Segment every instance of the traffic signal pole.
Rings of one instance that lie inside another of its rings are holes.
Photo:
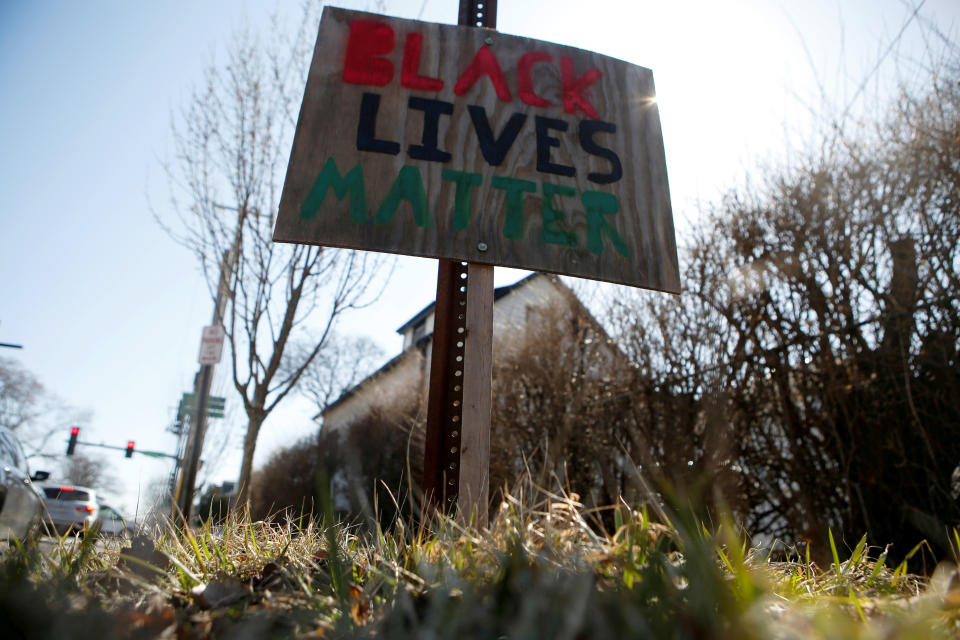
[[[158,451],[135,449],[133,441],[128,441],[127,446],[120,446],[110,445],[79,440],[76,433],[71,432],[71,436],[68,442],[67,456],[74,455],[74,448],[78,445],[121,451],[125,451],[125,457],[130,458],[135,453],[156,458],[168,458],[179,461],[178,455]]]

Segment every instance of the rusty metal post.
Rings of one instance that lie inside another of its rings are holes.
[[[422,487],[426,502],[451,514],[456,510],[460,489],[461,440],[464,396],[465,353],[467,318],[468,263],[448,260],[439,260],[429,387]],[[458,25],[492,28],[496,25],[496,0],[460,0]]]
[[[467,26],[485,27],[493,29],[496,28],[497,0],[460,0],[458,25]]]
[[[429,388],[424,463],[423,491],[428,501],[447,511],[455,506],[459,491],[460,433],[459,424],[462,417],[463,387],[463,359],[466,328],[466,290],[467,263],[439,259]]]

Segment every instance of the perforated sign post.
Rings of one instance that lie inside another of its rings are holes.
[[[297,126],[273,240],[440,258],[428,416],[424,491],[453,504],[465,481],[481,483],[466,502],[484,509],[487,453],[474,461],[480,468],[465,472],[467,449],[489,448],[490,344],[492,321],[492,265],[500,265],[569,275],[679,293],[679,272],[660,124],[651,70],[571,47],[497,33],[495,27],[496,1],[461,0],[459,26],[435,24],[325,7]],[[468,424],[476,411],[487,432],[478,436]]]

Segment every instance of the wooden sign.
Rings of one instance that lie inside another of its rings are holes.
[[[435,24],[325,7],[285,180],[274,240],[423,256],[558,273],[679,293],[679,271],[660,124],[651,70],[615,59],[573,48],[472,27]]]

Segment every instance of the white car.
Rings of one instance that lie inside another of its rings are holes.
[[[13,432],[0,426],[0,540],[13,541],[13,540],[26,541],[39,537],[44,510],[43,500],[34,486],[32,481],[42,481],[49,477],[49,473],[40,470],[31,476],[22,447]]]
[[[124,519],[115,509],[108,505],[104,504],[100,504],[98,522],[100,534],[104,536],[125,537],[129,536],[127,525]]]
[[[43,493],[46,504],[48,517],[46,523],[53,532],[60,535],[67,533],[78,533],[82,535],[93,528],[98,519],[100,510],[98,504],[95,490],[88,487],[61,485],[43,486]]]

